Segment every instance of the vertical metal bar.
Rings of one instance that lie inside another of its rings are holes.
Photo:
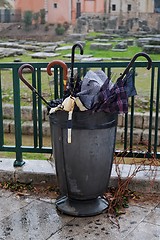
[[[36,99],[37,101],[36,95],[33,91],[32,95],[33,105],[33,126],[34,142],[34,148],[37,148],[38,144],[38,140],[37,135],[38,135],[37,126],[37,106]],[[36,90],[36,72],[35,70],[32,74],[32,85]]]
[[[157,88],[156,103],[156,110],[155,125],[155,131],[154,146],[154,150],[155,156],[157,156],[157,152],[158,136],[158,121],[159,109],[159,105],[160,89],[160,65],[158,68],[157,84]]]
[[[124,151],[126,151],[128,146],[127,145],[127,140],[128,126],[128,113],[126,113],[125,116],[125,120],[124,133]]]
[[[134,97],[131,97],[131,112],[130,127],[130,151],[134,150],[133,149],[133,134],[134,120]]]
[[[60,98],[64,97],[63,96],[64,90],[64,84],[63,79],[64,81],[63,76],[63,70],[64,69],[60,68],[60,83],[59,81],[60,87]]]
[[[58,69],[56,66],[54,69],[54,99],[57,99],[59,97],[58,94]]]
[[[107,75],[110,80],[111,78],[111,70],[110,66],[107,70]]]
[[[102,67],[101,69],[105,74],[105,67]]]
[[[15,65],[13,68],[13,86],[14,104],[14,111],[15,129],[15,144],[16,156],[16,160],[14,162],[14,167],[16,167],[24,165],[25,163],[22,159],[22,152],[21,148],[22,144],[22,137],[21,122],[21,118],[20,101],[20,83],[18,75],[18,69]]]
[[[81,68],[79,66],[77,70],[77,74],[81,79]]]
[[[2,89],[1,74],[1,68],[0,70],[0,149],[4,144],[4,135],[3,122],[3,118],[2,103]]]
[[[149,129],[148,144],[148,152],[151,152],[151,146],[152,130],[152,125],[153,109],[153,104],[154,88],[154,81],[155,69],[156,68],[152,67],[151,79],[151,83],[150,98],[150,110],[149,125]]]
[[[134,150],[133,149],[133,135],[134,121],[134,97],[131,97],[131,112],[130,127],[130,151]],[[133,79],[135,85],[135,68],[133,68]]]
[[[42,124],[42,102],[41,98],[38,98],[38,121],[39,137],[39,148],[42,148],[43,144],[43,139]],[[39,94],[42,95],[42,90],[41,77],[41,73],[40,68],[37,68],[37,89]]]
[[[87,72],[87,67],[84,67],[83,70],[83,76],[85,76]]]

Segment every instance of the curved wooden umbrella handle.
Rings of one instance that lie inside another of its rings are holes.
[[[48,64],[47,67],[47,71],[48,75],[50,75],[51,77],[52,73],[51,68],[56,65],[58,65],[62,67],[63,69],[63,76],[64,86],[64,90],[66,90],[66,89],[68,78],[67,74],[68,76],[68,68],[67,66],[63,61],[59,60],[54,60]]]
[[[34,67],[32,65],[28,64],[23,64],[18,70],[18,74],[20,79],[24,82],[25,85],[29,88],[43,100],[47,105],[51,107],[49,103],[42,97],[44,96],[41,96],[33,86],[23,77],[23,70],[27,68],[29,68],[33,74],[34,70]]]

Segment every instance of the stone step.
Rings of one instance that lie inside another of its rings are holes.
[[[134,128],[133,131],[133,144],[136,144],[144,142],[144,143],[148,142],[149,130],[150,129],[146,129]],[[34,130],[33,127],[33,122],[31,121],[26,121],[22,123],[22,134],[25,135],[33,135]],[[5,119],[4,122],[4,132],[6,133],[10,133],[14,134],[15,132],[14,121]],[[124,139],[125,132],[124,127],[119,127],[118,125],[117,129],[116,140],[118,143],[123,143]],[[47,136],[47,137],[51,135],[50,125],[49,122],[45,121],[42,125],[43,136]],[[160,145],[160,130],[158,130],[158,134],[157,145]],[[154,142],[155,131],[153,129],[152,131],[152,137],[151,141]],[[131,138],[130,137],[130,128],[128,128],[127,139]]]

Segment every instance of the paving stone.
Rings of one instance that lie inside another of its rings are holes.
[[[1,224],[4,220],[5,218],[9,218],[11,214],[14,214],[15,213],[20,209],[28,205],[28,200],[19,201],[16,197],[15,195],[11,197],[11,195],[8,197],[0,196],[0,207],[1,205],[0,212],[0,227],[1,225]],[[0,230],[0,237],[2,237],[1,232]],[[31,198],[29,202],[32,201]]]
[[[102,214],[98,216],[93,217],[81,218],[76,218],[71,221],[59,231],[50,238],[48,239],[51,240],[63,240],[65,235],[67,240],[68,239],[80,240],[84,239],[91,240],[95,240],[99,239],[103,240],[110,239],[108,240],[113,239],[117,240],[122,239],[127,236],[130,232],[134,230],[137,225],[143,220],[144,216],[148,213],[147,209],[134,206],[133,207],[126,210],[126,214],[123,215],[117,219],[112,218],[108,218],[107,214]],[[119,230],[118,227],[117,223],[119,224],[120,228]]]
[[[160,228],[160,203],[155,209],[151,211],[151,212],[144,220],[144,221],[152,224],[157,225],[159,226],[159,230]],[[159,235],[160,237],[160,234]]]
[[[46,203],[41,201],[33,201],[26,205],[23,200],[20,206],[20,200],[17,207],[16,202],[8,203],[8,208],[4,210],[4,215],[8,212],[7,216],[0,221],[0,239],[11,240],[24,240],[28,239],[37,240],[44,240],[49,238],[53,234],[63,227],[66,223],[73,219],[72,217],[58,215],[55,209],[55,204]],[[10,209],[12,204],[12,212]]]
[[[159,240],[160,234],[160,227],[149,223],[143,222],[130,234],[125,238],[123,239],[126,240],[137,240],[141,239],[148,240]]]

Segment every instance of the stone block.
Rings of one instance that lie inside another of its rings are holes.
[[[143,126],[144,120],[144,114],[143,113],[135,112],[133,118],[133,127],[136,128],[140,128],[140,130]],[[132,126],[131,125],[131,112],[129,112],[128,115],[128,127]],[[125,125],[125,122],[124,123]]]
[[[14,106],[11,104],[3,104],[3,118],[8,119],[13,119],[14,117]]]
[[[116,143],[120,143],[124,140],[123,139],[124,128],[117,127],[116,138]]]
[[[14,121],[12,120],[7,120],[7,119],[3,121],[3,129],[5,133],[10,133],[11,132],[10,127],[10,126],[14,124]]]
[[[143,127],[143,118],[144,114],[142,113],[135,112],[134,117],[134,127],[137,128],[138,128],[142,129]]]
[[[127,47],[128,47],[126,42],[120,42],[115,45],[115,49],[127,49]]]
[[[31,121],[32,119],[32,114],[33,110],[32,112],[32,107],[27,106],[23,106],[22,108],[21,106],[21,119],[27,121]]]
[[[43,121],[45,121],[49,122],[49,115],[48,115],[46,107],[43,107],[43,118],[42,116]]]
[[[94,49],[99,50],[107,50],[112,48],[112,44],[110,43],[91,43],[90,48],[92,50],[96,50]]]
[[[144,117],[143,125],[143,129],[148,129],[149,127],[149,122],[150,114],[151,113],[148,112],[144,113],[144,115],[143,119]],[[153,113],[152,120],[152,127],[155,128],[155,113]]]
[[[120,114],[118,116],[118,124],[116,124],[120,127],[123,127],[124,125],[124,115]]]
[[[84,41],[85,39],[86,34],[76,33],[72,33],[74,34],[70,34],[66,37],[65,41],[66,39],[66,42],[80,41]]]
[[[51,136],[51,133],[50,126],[49,122],[44,122],[42,126],[43,135],[46,136]]]
[[[140,143],[142,139],[142,135],[143,131],[142,129],[138,129],[134,128],[133,131],[133,144],[139,144]],[[130,141],[130,130],[129,128],[127,133],[128,145]]]
[[[10,133],[15,133],[15,123],[16,122],[12,121],[10,123]]]
[[[30,135],[33,134],[33,122],[29,121],[27,121],[23,123],[22,126],[22,134],[26,135]]]
[[[142,141],[147,144],[148,142],[149,133],[149,129],[145,129],[142,134]],[[151,135],[151,143],[153,146],[155,139],[155,130],[152,130]],[[158,135],[157,138],[157,146],[159,146],[160,144],[160,131],[158,131],[160,130],[156,131]]]
[[[143,51],[147,53],[153,54],[157,53],[156,54],[160,53],[160,46],[154,45],[144,45],[143,50]]]

